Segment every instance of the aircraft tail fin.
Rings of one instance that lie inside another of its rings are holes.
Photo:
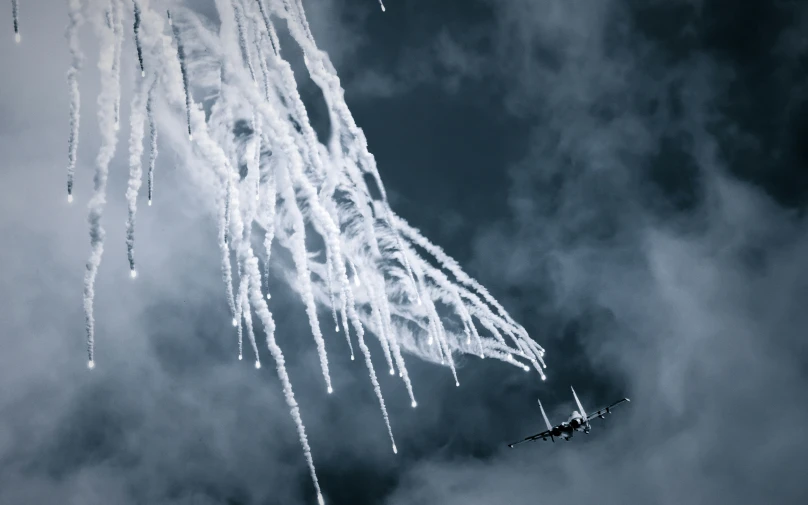
[[[574,390],[571,385],[571,388],[574,398],[579,410],[579,412],[583,419],[587,419],[587,415],[583,407]]]
[[[538,401],[541,411],[544,420],[548,431],[552,431],[552,427],[546,414],[541,403],[540,398]]]

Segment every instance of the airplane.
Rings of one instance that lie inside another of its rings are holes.
[[[572,392],[576,403],[579,410],[573,411],[567,422],[563,422],[555,427],[552,427],[540,401],[538,401],[547,429],[546,431],[528,437],[518,442],[507,444],[511,448],[522,443],[531,441],[535,441],[540,439],[546,441],[548,437],[554,442],[556,437],[568,441],[573,435],[575,431],[581,431],[587,435],[591,430],[590,421],[595,418],[599,418],[604,419],[606,415],[611,413],[611,409],[624,402],[630,402],[630,398],[624,398],[590,415],[587,415],[573,388],[571,387]]]

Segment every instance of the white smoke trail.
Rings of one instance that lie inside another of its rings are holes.
[[[387,333],[387,329],[384,323],[381,311],[381,296],[376,290],[376,286],[365,279],[364,288],[367,292],[369,297],[371,312],[377,330],[377,336],[381,344],[385,358],[388,364],[390,375],[395,375],[395,370],[393,360],[390,348],[389,337]]]
[[[358,193],[359,198],[357,202],[364,219],[371,249],[375,255],[379,255],[377,244],[372,222],[367,207],[369,203],[367,198],[368,190],[362,176],[358,170],[360,166],[373,176],[384,202],[383,220],[389,221],[388,215],[389,209],[386,192],[377,169],[374,157],[367,149],[367,141],[361,129],[356,125],[344,99],[344,91],[340,86],[336,71],[325,54],[317,48],[305,17],[300,0],[285,0],[286,11],[280,15],[287,18],[290,32],[304,52],[304,60],[312,79],[321,89],[329,107],[334,139],[348,138],[352,141],[341,146],[351,161],[346,167],[351,175],[354,184],[364,189]],[[421,301],[406,255],[402,254],[403,262],[416,296],[419,306]],[[401,250],[400,242],[396,234],[396,243]],[[314,61],[308,56],[315,56]],[[344,133],[343,126],[348,130]]]
[[[367,368],[368,368],[371,381],[379,403],[392,445],[393,452],[397,454],[397,449],[392,431],[388,414],[380,387],[371,358],[370,352],[364,340],[364,330],[362,324],[354,307],[354,301],[352,291],[350,289],[346,290],[348,295],[348,312],[357,334],[357,340],[361,351],[364,356]]]
[[[145,72],[143,58],[142,47],[140,41],[141,8],[140,10],[139,0],[133,0],[133,15],[134,19],[133,24],[133,34],[139,66],[141,71],[141,77],[145,77]]]
[[[331,258],[331,254],[327,252],[327,261],[326,265],[327,277],[327,288],[329,296],[329,302],[333,319],[335,326],[335,332],[340,333],[340,328],[337,314],[332,282],[332,270],[333,268]],[[349,333],[346,329],[345,334],[350,353],[351,360],[355,360],[354,350]]]
[[[247,35],[245,30],[244,15],[242,11],[242,3],[238,0],[232,0],[231,5],[234,12],[234,17],[236,22],[238,33],[239,44],[243,59],[247,66],[252,80],[257,83],[256,77],[248,46]]]
[[[305,429],[286,369],[284,356],[274,337],[275,329],[274,321],[266,303],[261,294],[261,283],[257,260],[249,244],[243,241],[240,234],[234,234],[233,239],[239,262],[248,282],[249,299],[256,311],[264,326],[267,339],[268,347],[276,363],[277,372],[283,386],[286,400],[297,429],[300,440],[318,498],[318,503],[323,504],[324,500],[319,485],[311,452],[306,435]],[[229,165],[221,150],[208,136],[201,118],[199,118],[200,124],[196,144],[215,168],[221,173],[220,177],[223,181],[228,177],[230,172]],[[232,212],[233,225],[236,230],[244,229],[238,207],[239,203],[238,198],[234,198],[231,202],[233,207]],[[225,73],[229,73],[228,69],[224,68]]]
[[[254,332],[252,316],[250,308],[249,297],[247,290],[245,288],[244,295],[245,299],[242,303],[243,311],[242,315],[244,319],[248,337],[254,353],[255,359],[255,368],[261,368],[261,364],[259,352],[256,339]],[[241,359],[241,348],[239,351],[239,359]]]
[[[129,161],[129,177],[126,197],[128,204],[128,216],[126,226],[126,240],[128,259],[132,278],[136,277],[136,267],[134,255],[135,233],[135,224],[137,209],[137,198],[142,182],[142,160],[145,117],[143,111],[145,105],[147,90],[147,83],[143,80],[137,88],[131,105],[130,122]]]
[[[18,0],[12,0],[12,8],[13,26],[15,37],[15,42],[19,44],[21,40],[21,36],[19,32],[19,15]]]
[[[244,267],[249,279],[249,291],[250,299],[256,311],[264,326],[268,348],[276,364],[276,369],[283,388],[286,401],[290,409],[290,413],[295,423],[304,454],[317,495],[319,504],[323,505],[324,501],[317,476],[311,451],[298,405],[295,399],[291,383],[285,365],[285,359],[281,349],[276,342],[274,337],[275,329],[274,321],[265,301],[261,295],[260,286],[260,274],[258,268],[258,262],[250,249],[246,254],[244,260]]]
[[[270,261],[272,244],[274,240],[275,228],[276,200],[276,193],[274,175],[270,173],[267,183],[267,192],[265,222],[267,223],[265,232],[264,245],[266,257],[265,272],[265,284],[268,290],[270,283]],[[267,298],[270,298],[269,292],[267,292]]]
[[[309,271],[305,242],[305,226],[302,215],[297,206],[297,199],[291,179],[285,170],[281,170],[280,185],[279,190],[284,199],[287,213],[291,216],[292,224],[291,236],[290,238],[293,258],[298,274],[298,278],[311,328],[316,342],[322,371],[328,391],[332,391],[327,355],[323,338],[319,324],[316,305],[312,291],[310,269]]]
[[[234,327],[238,324],[238,317],[235,304],[233,289],[232,269],[230,257],[230,250],[227,243],[226,232],[227,225],[226,220],[226,212],[227,214],[226,201],[227,198],[226,193],[220,198],[219,229],[219,244],[222,260],[222,271],[223,281],[226,287],[226,295]]]
[[[106,188],[110,161],[114,155],[117,143],[117,137],[114,118],[114,110],[117,97],[117,85],[113,70],[115,54],[115,35],[111,29],[107,28],[102,17],[97,15],[93,20],[100,43],[100,54],[98,66],[101,77],[101,89],[99,100],[98,116],[101,136],[101,145],[96,160],[96,170],[94,178],[94,193],[88,205],[89,209],[88,221],[90,226],[91,253],[87,262],[84,283],[84,304],[87,334],[88,364],[90,368],[94,368],[94,329],[95,325],[93,309],[95,292],[95,281],[103,254],[105,231],[102,226],[101,221],[106,201]]]
[[[120,78],[122,47],[124,38],[123,21],[123,9],[122,0],[111,0],[110,5],[111,20],[115,39],[114,57],[112,70],[114,79],[115,91],[115,103],[114,107],[115,129],[119,129],[120,119],[121,87]]]
[[[491,296],[487,289],[465,273],[456,261],[445,253],[440,247],[430,242],[416,229],[412,227],[400,217],[394,216],[392,221],[395,227],[403,232],[406,237],[414,243],[421,247],[438,260],[442,267],[451,272],[456,278],[460,282],[472,288],[476,291],[484,298],[486,302],[496,308],[500,315],[502,317],[511,324],[521,329],[511,318],[506,311],[493,296]]]
[[[417,404],[409,376],[398,340],[392,328],[392,324],[389,303],[387,298],[384,279],[382,275],[377,275],[377,288],[379,295],[381,311],[386,334],[390,343],[392,352],[399,370],[399,375],[403,380],[411,400],[411,406],[414,408]]]
[[[154,116],[155,96],[157,84],[157,77],[156,74],[149,89],[146,108],[150,134],[150,152],[148,174],[148,205],[151,206],[153,197],[154,185],[154,175],[158,153],[158,149],[157,138],[158,134]]]
[[[81,50],[77,31],[84,21],[81,0],[69,0],[68,4],[69,10],[69,21],[66,36],[71,55],[71,65],[67,73],[70,99],[70,113],[68,147],[67,188],[68,202],[72,202],[73,181],[75,172],[79,139],[80,103],[80,92],[78,84],[78,77],[83,65],[84,56]]]
[[[186,56],[178,28],[171,21],[168,22],[172,27],[177,49],[177,53],[182,77],[182,82],[185,96],[186,116],[189,140],[193,140],[193,136],[191,124],[191,99],[186,62]],[[171,15],[169,11],[168,15],[170,21]]]
[[[243,329],[242,322],[244,310],[243,303],[245,299],[246,289],[246,275],[242,273],[241,264],[237,262],[237,273],[236,278],[239,279],[238,290],[235,299],[235,308],[233,322],[237,327],[238,351],[239,360],[242,360],[243,342]]]
[[[386,10],[385,6],[383,2],[383,0],[379,0],[379,2],[382,12],[385,12]]]

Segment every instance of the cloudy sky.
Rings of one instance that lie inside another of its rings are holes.
[[[364,130],[396,212],[442,246],[493,293],[547,351],[548,380],[490,360],[462,358],[460,389],[446,368],[408,360],[420,406],[412,410],[401,383],[380,376],[400,451],[393,456],[365,369],[348,359],[343,340],[327,335],[336,394],[326,398],[305,311],[298,297],[279,288],[271,301],[327,503],[411,505],[623,503],[806,503],[808,351],[805,335],[808,297],[808,7],[798,1],[650,0],[389,0],[384,15],[373,0],[305,0],[315,38],[333,59],[357,122]],[[6,36],[0,44],[0,176],[5,195],[0,201],[0,504],[315,504],[299,443],[272,366],[258,371],[234,359],[234,337],[222,291],[215,222],[176,155],[161,153],[154,206],[138,215],[140,277],[130,283],[124,240],[126,166],[125,141],[113,162],[109,189],[107,251],[97,280],[97,370],[86,372],[81,284],[89,245],[85,211],[98,144],[96,42],[85,32],[86,70],[82,77],[82,134],[75,192],[78,205],[67,207],[64,196],[68,107],[65,2],[20,0],[21,45],[14,45],[9,6],[3,15]],[[538,443],[510,450],[504,445],[543,428],[536,398],[541,397],[553,422],[572,411],[571,383],[592,410],[625,395],[633,402],[568,443]],[[301,78],[302,93],[318,132],[328,129],[324,106],[312,82]],[[128,104],[132,86],[124,85],[124,104]],[[207,1],[195,6],[215,16]]]

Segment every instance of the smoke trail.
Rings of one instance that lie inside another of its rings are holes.
[[[191,123],[191,100],[187,70],[185,53],[178,28],[174,26],[169,11],[168,15],[169,23],[172,27],[173,33],[177,46],[177,53],[179,61],[186,104],[186,116],[189,138],[192,142],[193,138]]]
[[[311,328],[317,346],[322,372],[329,392],[332,391],[327,355],[319,323],[316,306],[311,285],[311,276],[309,268],[305,243],[305,226],[302,215],[297,205],[297,199],[290,175],[285,169],[280,172],[286,176],[280,178],[281,188],[279,188],[285,201],[287,211],[292,218],[291,243],[293,259],[298,273],[298,278]]]
[[[226,235],[227,221],[226,217],[227,211],[227,206],[226,202],[227,198],[226,194],[222,194],[220,197],[218,224],[219,233],[218,236],[219,244],[222,260],[222,277],[226,287],[226,295],[229,307],[233,320],[233,325],[236,326],[238,316],[236,310],[233,292],[232,268],[230,258],[230,250],[227,241]],[[226,193],[224,190],[220,193]]]
[[[112,27],[115,37],[115,44],[113,66],[113,71],[115,90],[115,106],[114,110],[115,122],[115,129],[119,129],[120,119],[121,87],[120,80],[120,65],[124,35],[123,30],[123,8],[121,0],[111,0],[110,7]]]
[[[94,368],[94,317],[93,310],[95,291],[95,281],[103,254],[105,231],[101,225],[101,221],[106,201],[106,188],[110,161],[114,155],[117,143],[117,138],[114,120],[114,112],[116,96],[116,82],[113,70],[115,54],[115,34],[105,27],[102,19],[95,18],[95,23],[100,41],[100,54],[98,67],[101,75],[101,87],[98,114],[101,136],[101,145],[96,160],[96,171],[94,179],[94,193],[88,205],[89,209],[88,221],[90,226],[91,253],[86,265],[84,285],[84,304],[87,334],[88,364],[90,368]]]
[[[349,258],[347,260],[351,268],[354,279],[355,286],[358,287],[361,285],[361,282],[355,265],[353,261]]]
[[[395,371],[386,327],[384,323],[380,307],[381,305],[380,295],[376,291],[376,287],[372,284],[368,283],[365,278],[364,284],[369,297],[371,312],[374,322],[377,327],[378,337],[382,347],[383,353],[388,364],[390,375],[394,375]]]
[[[274,56],[279,56],[278,44],[276,44],[277,38],[275,34],[273,26],[265,8],[263,0],[256,0],[261,15],[264,21],[268,36],[269,36]]]
[[[330,252],[327,256],[326,266],[327,276],[327,288],[329,296],[329,302],[333,321],[335,325],[335,332],[339,333],[339,325],[334,298],[332,278],[332,265],[330,256]],[[350,338],[348,338],[348,344],[351,351],[351,355],[353,355],[353,350]]]
[[[379,0],[379,2],[382,12],[385,12],[386,10],[385,6],[383,2],[383,0]]]
[[[145,81],[142,81],[136,91],[131,104],[129,152],[129,177],[126,197],[128,204],[128,217],[126,225],[126,241],[129,264],[132,278],[137,277],[134,253],[135,236],[134,235],[138,193],[142,183],[142,170],[141,166],[143,149],[144,126],[145,120],[143,109],[147,91]]]
[[[264,245],[266,257],[265,270],[265,283],[267,287],[267,299],[270,298],[269,290],[270,280],[270,266],[271,250],[275,232],[276,194],[274,176],[271,172],[267,184],[268,187],[267,192],[268,198],[266,204],[266,228],[264,241]]]
[[[261,368],[260,356],[254,332],[253,323],[249,300],[247,291],[245,288],[244,295],[244,301],[242,302],[243,312],[243,316],[249,340],[251,344],[255,357],[255,368]],[[241,349],[239,355],[241,358]]]
[[[154,103],[156,88],[158,80],[157,74],[155,75],[150,86],[146,106],[147,116],[149,124],[150,136],[150,152],[148,174],[148,205],[151,206],[153,197],[154,181],[154,172],[158,155],[157,134],[158,136],[154,114]]]
[[[72,192],[77,156],[79,137],[80,105],[80,92],[78,84],[78,76],[83,65],[84,56],[81,50],[78,35],[78,29],[83,24],[84,20],[81,10],[82,9],[81,0],[69,0],[69,22],[66,34],[71,55],[71,65],[67,73],[70,98],[70,113],[68,147],[67,185],[68,202],[72,202],[73,197]]]
[[[234,12],[234,17],[236,22],[240,49],[243,60],[246,64],[253,82],[257,83],[253,65],[251,59],[246,37],[244,22],[244,18],[241,6],[238,0],[232,0],[231,5]]]
[[[385,282],[382,275],[378,275],[377,280],[381,303],[380,308],[382,313],[383,323],[386,328],[386,333],[389,339],[391,345],[391,349],[396,360],[399,371],[399,375],[403,380],[411,400],[411,407],[416,408],[417,404],[410,379],[408,373],[396,336],[392,329],[392,324],[390,310],[385,288]]]
[[[143,60],[142,49],[140,39],[141,11],[138,0],[133,0],[134,10],[134,19],[133,34],[136,47],[138,61],[141,72],[141,77],[145,77],[145,72]]]
[[[18,43],[22,40],[19,32],[18,13],[18,0],[12,0],[12,8],[13,26],[15,37],[15,42]]]
[[[355,309],[352,290],[348,289],[346,291],[348,298],[348,309],[349,315],[357,333],[357,340],[365,359],[366,365],[369,371],[370,378],[380,406],[394,453],[398,453],[391,427],[390,421],[381,390],[371,358],[370,351],[364,340],[364,330],[361,322]]]
[[[265,301],[261,296],[260,285],[260,276],[257,260],[250,249],[244,256],[244,268],[248,275],[250,300],[265,329],[267,345],[276,364],[276,369],[284,391],[284,395],[297,429],[300,441],[318,499],[318,504],[323,505],[324,501],[317,476],[311,451],[298,405],[295,399],[290,379],[285,366],[285,359],[281,349],[277,344],[274,337],[275,323]]]
[[[237,294],[235,300],[235,311],[233,319],[233,324],[237,326],[238,348],[238,359],[242,360],[243,342],[243,327],[242,323],[244,311],[243,305],[245,301],[246,289],[246,275],[242,273],[241,263],[237,261],[237,279],[239,279],[239,285]]]
[[[441,266],[451,272],[456,278],[460,282],[472,288],[476,291],[492,306],[496,308],[500,315],[509,323],[520,329],[520,333],[527,336],[520,326],[515,323],[507,312],[495,298],[489,293],[485,287],[480,284],[463,271],[457,262],[446,254],[439,246],[433,244],[420,234],[418,230],[412,227],[400,217],[394,216],[393,221],[397,229],[401,230],[407,238],[415,244],[423,248],[430,254],[437,259]]]

